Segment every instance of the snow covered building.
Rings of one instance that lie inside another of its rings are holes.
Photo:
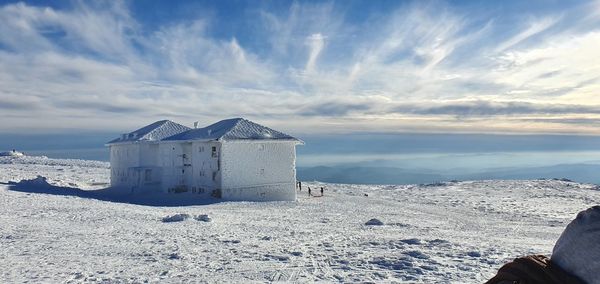
[[[227,200],[296,200],[295,145],[304,144],[301,140],[242,118],[235,118],[220,121],[203,128],[190,128],[167,120],[159,121],[129,133],[105,144],[110,148],[111,186],[130,192],[148,193],[153,192],[187,192],[206,197],[217,196]]]

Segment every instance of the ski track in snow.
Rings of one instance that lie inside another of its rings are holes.
[[[192,282],[316,282],[481,283],[493,276],[502,264],[518,256],[536,253],[548,254],[565,226],[580,211],[598,203],[600,192],[594,185],[554,180],[528,180],[524,181],[474,181],[443,183],[436,185],[353,185],[304,183],[297,202],[225,202],[206,205],[171,207],[137,205],[70,196],[12,191],[7,184],[0,185],[0,257],[3,268],[0,272],[0,282],[60,282],[75,283],[154,282],[169,283]],[[105,187],[109,176],[108,163],[92,161],[47,159],[36,157],[4,158],[0,159],[0,182],[17,181],[43,175],[54,185],[92,190]],[[191,215],[209,214],[212,222],[204,222],[189,218],[180,222],[161,222],[163,217],[179,213]],[[325,197],[307,197],[306,186],[314,188],[326,185]],[[373,218],[383,221],[384,226],[368,226],[363,223]]]

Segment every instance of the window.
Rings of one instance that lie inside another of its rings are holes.
[[[264,171],[265,173],[264,169],[260,169],[260,175],[264,175]]]
[[[200,172],[199,170],[199,175],[200,177],[204,177],[205,175],[205,171],[201,170]]]
[[[199,146],[198,148],[198,152],[204,152],[204,146]]]
[[[144,178],[145,181],[148,182],[152,181],[152,170],[150,169],[145,169]]]
[[[265,145],[263,144],[259,144],[258,147],[259,152],[260,151],[264,151],[265,147]]]
[[[215,171],[213,171],[212,176],[212,180],[215,181],[216,181],[217,172]]]
[[[215,158],[217,157],[217,150],[216,146],[212,146],[212,157]]]

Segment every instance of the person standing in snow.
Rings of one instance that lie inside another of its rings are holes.
[[[299,192],[300,191],[302,190],[302,185],[301,181],[298,181]]]
[[[324,194],[324,188],[322,187],[320,188],[321,196],[325,195]]]
[[[312,188],[308,187],[308,192],[309,198],[311,195],[311,189]]]

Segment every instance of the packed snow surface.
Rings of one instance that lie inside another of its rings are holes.
[[[153,206],[120,202],[119,198],[103,198],[101,189],[108,183],[109,171],[107,163],[76,160],[57,160],[34,157],[1,157],[0,162],[0,255],[3,268],[0,272],[0,283],[31,282],[105,282],[153,282],[170,283],[193,282],[251,282],[256,281],[343,282],[481,283],[492,277],[502,264],[518,256],[536,253],[549,254],[563,229],[578,212],[596,204],[600,197],[600,191],[593,185],[557,180],[497,181],[471,181],[408,186],[327,184],[303,182],[303,187],[327,187],[323,197],[309,197],[305,188],[299,193],[297,202],[221,202],[209,200],[202,205],[174,206],[159,197]],[[365,225],[372,219],[378,219],[383,225]]]

